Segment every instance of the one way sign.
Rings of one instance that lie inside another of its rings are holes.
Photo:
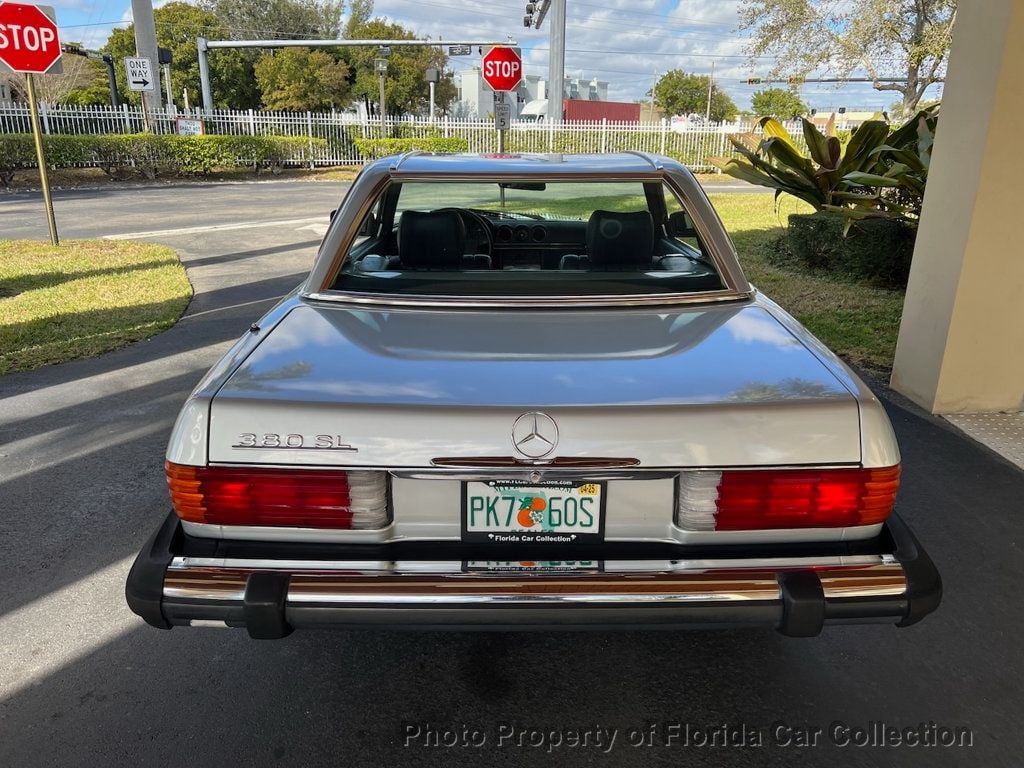
[[[135,91],[152,91],[155,89],[151,62],[150,58],[140,57],[126,57],[124,60],[128,85],[130,90]]]

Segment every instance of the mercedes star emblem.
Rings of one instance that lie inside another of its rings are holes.
[[[530,459],[540,459],[547,456],[553,452],[557,446],[559,435],[557,426],[554,420],[546,414],[541,412],[528,412],[519,416],[514,423],[512,430],[512,443],[517,452]]]

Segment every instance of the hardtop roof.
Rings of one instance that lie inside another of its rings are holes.
[[[423,152],[412,152],[380,159],[377,163],[388,166],[393,175],[447,175],[458,176],[473,175],[490,176],[507,174],[516,176],[531,175],[547,177],[570,176],[661,175],[663,168],[669,165],[676,169],[684,169],[678,162],[669,158],[635,152],[596,154],[524,153],[478,153],[434,154]]]

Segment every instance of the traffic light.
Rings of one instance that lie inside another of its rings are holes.
[[[523,21],[525,28],[531,28],[533,20],[531,15],[525,15]]]
[[[746,82],[747,85],[758,85],[762,84],[762,78],[748,78]]]

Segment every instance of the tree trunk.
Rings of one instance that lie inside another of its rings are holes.
[[[909,63],[907,73],[907,79],[906,86],[903,92],[903,112],[905,117],[912,115],[916,110],[925,89],[921,87],[920,78],[920,69],[919,65]]]

